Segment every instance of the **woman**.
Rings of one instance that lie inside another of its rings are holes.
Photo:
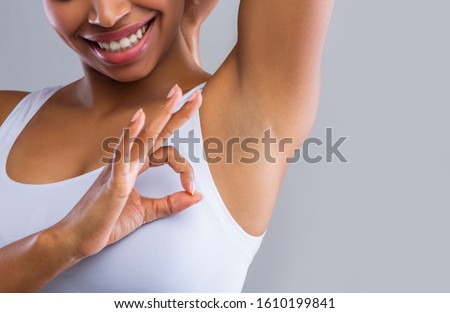
[[[34,93],[0,92],[1,217],[0,227],[3,238],[0,251],[0,291],[7,291],[99,292],[137,291],[241,291],[248,267],[266,230],[287,165],[286,161],[302,143],[312,126],[319,97],[321,55],[333,1],[301,1],[241,0],[239,12],[238,42],[215,75],[208,75],[198,66],[188,47],[196,54],[196,43],[189,39],[197,30],[184,26],[187,45],[180,27],[185,8],[185,1],[135,0],[42,0],[49,22],[64,42],[79,55],[85,76],[69,85],[49,88]],[[207,0],[186,2],[186,12],[208,12]],[[193,145],[184,142],[178,145],[178,150],[162,145],[168,137],[197,139]],[[150,168],[167,163],[180,175],[183,192],[174,192],[181,186],[167,167]],[[190,154],[193,150],[197,156],[207,153],[207,158],[194,159]],[[210,148],[210,137],[216,146]],[[181,153],[190,163],[182,161]]]

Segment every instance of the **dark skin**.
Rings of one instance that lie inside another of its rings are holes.
[[[213,10],[217,4],[219,0],[210,0],[206,1],[202,0],[186,0],[185,9],[183,19],[181,25],[181,30],[190,51],[196,63],[201,66],[200,50],[199,43],[200,33],[200,29],[202,24]]]
[[[46,183],[58,181],[77,176],[103,166],[100,159],[104,154],[101,143],[106,138],[113,136],[118,137],[129,119],[139,108],[143,108],[147,116],[153,116],[159,108],[168,92],[173,85],[171,79],[167,86],[159,88],[150,77],[131,84],[114,82],[106,78],[88,66],[84,66],[86,77],[64,88],[54,96],[24,129],[10,153],[7,169],[9,175],[18,181],[28,183]],[[182,75],[177,75],[179,84],[185,92],[204,81],[208,80],[209,75],[198,69],[195,64],[190,64],[185,68],[186,72],[195,73],[195,79],[193,83],[183,76],[185,72],[180,71]],[[84,89],[89,80],[96,81],[91,92],[79,92]],[[32,150],[35,157],[33,163],[26,162],[26,157]],[[106,94],[111,94],[113,101],[96,96]],[[67,167],[67,163],[79,165],[72,167]],[[85,105],[81,103],[95,103],[95,105]],[[145,86],[156,86],[153,90]],[[172,73],[177,72],[175,64]],[[53,160],[50,167],[48,160]],[[28,138],[26,142],[21,138]]]
[[[104,154],[99,145],[104,138],[113,135],[118,136],[136,110],[142,106],[145,113],[138,122],[144,124],[145,117],[159,114],[162,100],[176,82],[184,92],[207,80],[200,112],[202,130],[205,138],[216,137],[225,143],[232,137],[250,137],[261,138],[268,128],[278,140],[288,137],[293,139],[293,143],[285,147],[284,152],[274,150],[275,164],[262,159],[252,164],[240,163],[239,158],[247,155],[237,147],[225,150],[225,154],[233,152],[233,163],[220,162],[209,167],[220,193],[231,214],[244,230],[257,237],[267,228],[287,166],[285,161],[306,138],[313,124],[319,97],[321,56],[327,28],[333,4],[332,0],[316,1],[287,0],[275,3],[271,0],[242,0],[239,12],[238,43],[220,69],[212,76],[201,70],[190,52],[190,48],[179,29],[184,8],[183,4],[146,0],[135,1],[119,0],[114,2],[102,0],[81,2],[48,0],[44,1],[51,24],[66,43],[80,55],[85,75],[82,79],[63,88],[38,112],[16,141],[8,159],[7,170],[10,177],[23,183],[46,183],[64,180],[90,171],[103,165],[99,161]],[[42,233],[0,249],[0,268],[8,268],[2,277],[17,268],[39,274],[33,282],[12,275],[4,290],[37,290],[63,270],[92,255],[134,230],[121,228],[121,218],[131,218],[122,213],[137,207],[129,203],[138,197],[133,188],[135,177],[145,166],[133,171],[129,169],[119,178],[104,170],[93,189],[65,220]],[[150,9],[162,12],[166,18],[161,20],[158,43],[146,58],[127,66],[115,67],[106,65],[89,51],[77,35],[115,29],[144,18]],[[173,198],[176,205],[169,210],[153,201],[150,210],[138,210],[136,228],[153,218],[169,215],[185,208],[201,199],[187,195],[191,189],[186,182],[184,194]],[[202,100],[200,95],[183,113],[174,117],[170,113],[164,121],[153,125],[163,133],[170,133],[198,108]],[[23,94],[1,92],[0,120],[5,118]],[[83,228],[83,220],[95,220],[104,227],[102,233]],[[38,260],[45,255],[52,255],[47,268],[29,262],[31,256]],[[98,218],[98,212],[111,207],[117,208],[107,221]],[[253,146],[264,156],[264,145]],[[69,242],[60,242],[56,238],[74,238]],[[185,167],[179,170],[189,176],[189,168]],[[25,156],[33,154],[33,163]]]

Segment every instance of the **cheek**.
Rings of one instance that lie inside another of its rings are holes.
[[[184,12],[184,1],[178,0],[168,0],[164,2],[164,8],[162,8],[161,25],[162,36],[165,37],[165,40],[172,41],[175,35],[179,29],[183,16]]]
[[[48,20],[51,26],[55,31],[66,43],[70,45],[69,41],[74,37],[74,35],[78,29],[83,23],[86,18],[85,8],[79,5],[77,1],[66,3],[58,3],[51,0],[43,1],[45,13]]]
[[[177,27],[181,21],[184,12],[185,0],[135,0],[131,1],[136,7],[144,9],[154,10],[158,11],[162,13],[162,17],[165,25],[169,26],[170,25],[172,29]]]
[[[167,1],[169,7],[166,12],[170,12],[175,21],[176,21],[179,23],[181,22],[184,12],[185,2],[184,0],[180,0],[170,1],[171,0]]]

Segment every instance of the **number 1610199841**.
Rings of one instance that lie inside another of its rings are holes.
[[[257,308],[264,308],[268,309],[271,308],[275,309],[280,308],[289,308],[293,309],[296,308],[301,308],[305,309],[307,308],[312,309],[316,308],[316,309],[320,308],[322,309],[326,308],[333,309],[335,308],[333,298],[321,298],[323,299],[317,298],[268,298],[264,299],[259,297],[257,300]]]

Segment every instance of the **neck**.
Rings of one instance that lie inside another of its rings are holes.
[[[74,83],[76,94],[77,102],[92,109],[106,110],[109,111],[125,105],[130,106],[137,105],[157,99],[165,98],[171,87],[177,83],[184,92],[200,84],[208,79],[210,75],[197,66],[192,56],[182,35],[178,32],[171,47],[149,75],[139,80],[125,83],[113,80],[83,63],[83,68],[85,75],[82,79]]]

